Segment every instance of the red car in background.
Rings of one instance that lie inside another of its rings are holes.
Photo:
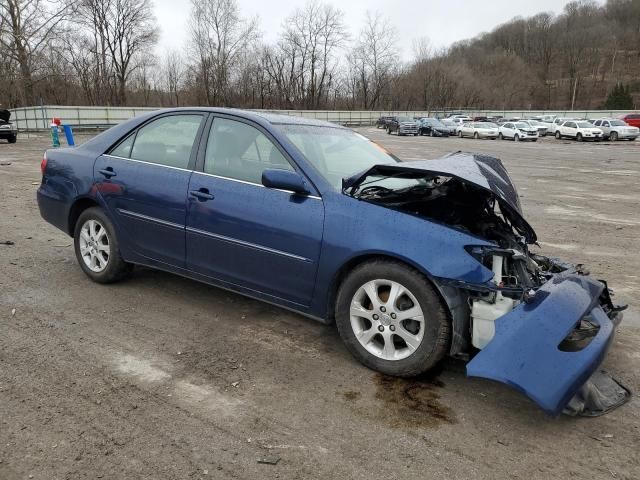
[[[640,128],[640,113],[636,113],[632,114],[628,114],[620,118],[624,121],[629,125],[632,126]]]

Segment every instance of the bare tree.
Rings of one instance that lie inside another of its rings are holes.
[[[326,100],[335,79],[338,49],[342,47],[348,36],[341,11],[329,4],[323,4],[316,0],[310,0],[303,9],[298,9],[285,22],[285,30],[280,44],[280,48],[288,60],[291,75],[297,94],[301,100],[303,106],[307,108],[318,108],[321,101]]]
[[[196,53],[197,68],[203,85],[206,103],[210,105],[225,104],[228,99],[229,84],[241,53],[245,48],[259,38],[257,20],[247,20],[241,16],[236,0],[192,0],[192,6],[190,22],[191,34],[191,41]]]
[[[387,88],[393,73],[399,62],[396,31],[389,21],[379,13],[367,12],[365,23],[350,57],[353,70],[357,77],[358,88],[362,107],[366,109],[379,107],[382,100],[383,93]]]
[[[22,90],[23,103],[32,106],[35,102],[33,87],[33,76],[37,67],[36,62],[55,30],[70,12],[70,8],[67,4],[55,1],[37,0],[0,0],[0,44],[4,53],[18,64],[20,75],[20,82]]]
[[[180,106],[180,89],[186,72],[183,58],[177,50],[169,50],[166,54],[163,67],[165,83],[170,97],[172,105]]]

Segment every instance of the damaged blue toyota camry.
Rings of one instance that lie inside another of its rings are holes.
[[[125,278],[137,264],[178,274],[284,307],[326,323],[335,322],[347,349],[366,366],[388,375],[414,376],[431,369],[447,355],[467,360],[467,375],[500,381],[524,393],[549,414],[599,415],[625,402],[630,393],[600,369],[624,307],[613,305],[607,283],[593,279],[582,268],[529,251],[538,238],[524,217],[516,189],[499,158],[462,152],[431,160],[404,162],[350,129],[325,122],[260,112],[211,108],[185,108],[156,111],[113,127],[78,147],[48,150],[42,161],[42,182],[36,194],[42,218],[73,237],[79,267],[95,282],[108,283]]]

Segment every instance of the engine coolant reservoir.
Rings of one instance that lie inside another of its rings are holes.
[[[514,309],[515,304],[515,300],[505,297],[498,293],[494,304],[483,300],[473,300],[471,313],[473,326],[472,339],[472,344],[477,348],[482,349],[491,341],[495,334],[495,320]]]
[[[504,297],[501,292],[497,292],[494,303],[481,299],[473,300],[471,314],[473,327],[472,328],[472,344],[477,348],[482,349],[492,340],[495,334],[495,320],[508,313],[514,308],[517,302],[510,298]],[[504,257],[496,255],[493,258],[493,264],[494,280],[498,286],[502,281],[502,274]]]

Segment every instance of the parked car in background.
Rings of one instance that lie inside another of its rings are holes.
[[[589,122],[577,120],[569,120],[561,123],[556,130],[555,135],[556,139],[567,138],[572,138],[578,141],[588,140],[599,141],[603,139],[603,131],[600,129],[595,127],[591,124]]]
[[[460,138],[467,137],[471,137],[477,139],[491,139],[495,140],[498,136],[498,125],[490,122],[466,122],[459,128],[458,135]]]
[[[125,279],[137,264],[184,276],[292,310],[327,324],[334,323],[347,349],[363,364],[386,375],[412,377],[435,367],[446,355],[469,358],[466,374],[500,381],[525,394],[551,415],[559,415],[575,395],[573,414],[620,406],[620,387],[605,383],[604,395],[600,395],[590,376],[603,377],[599,371],[624,308],[613,305],[606,283],[593,278],[574,265],[528,251],[538,237],[524,215],[517,191],[500,159],[485,155],[460,152],[432,160],[402,162],[368,139],[344,127],[312,119],[231,109],[185,108],[150,112],[115,126],[77,147],[47,150],[41,164],[42,178],[36,197],[42,218],[73,238],[76,259],[85,276],[102,285]],[[116,304],[118,299],[105,287],[100,295]]]
[[[433,118],[421,118],[418,122],[418,129],[419,135],[427,135],[433,137],[448,137],[450,134],[450,128],[442,123],[440,120]]]
[[[554,122],[554,120],[559,116],[555,115],[544,115],[535,119],[545,123],[550,124]]]
[[[603,137],[612,141],[623,140],[635,140],[640,134],[640,129],[637,127],[631,126],[621,120],[617,119],[603,118],[605,119],[597,119],[593,122],[593,126],[601,129],[603,133]]]
[[[393,118],[392,116],[382,116],[378,118],[376,122],[376,128],[386,128],[386,125],[389,120]]]
[[[499,126],[498,131],[498,136],[501,140],[506,139],[511,139],[515,141],[537,141],[538,137],[538,130],[524,122],[518,122],[506,122]]]
[[[560,125],[565,122],[568,121],[577,121],[577,119],[571,118],[560,117],[556,117],[550,125],[549,129],[548,130],[548,134],[551,134],[555,136],[558,131]]]
[[[387,133],[390,134],[395,132],[398,136],[407,135],[418,135],[418,123],[410,117],[396,116],[387,121]]]
[[[455,117],[457,118],[452,118],[444,119],[454,125],[454,129],[455,135],[459,135],[460,129],[464,123],[470,121],[470,119],[464,120],[466,119]]]
[[[458,124],[452,120],[450,119],[440,119],[441,123],[448,129],[449,133],[450,136],[454,136],[457,135]]]
[[[622,117],[622,120],[626,123],[631,126],[634,126],[640,128],[640,114],[636,113],[632,114],[629,114]]]
[[[17,139],[18,132],[16,126],[10,122],[11,112],[5,109],[0,109],[0,139],[6,139],[10,143],[16,143]]]
[[[520,121],[537,130],[538,134],[539,137],[543,137],[547,135],[548,129],[548,125],[540,121],[532,119],[528,119]]]

